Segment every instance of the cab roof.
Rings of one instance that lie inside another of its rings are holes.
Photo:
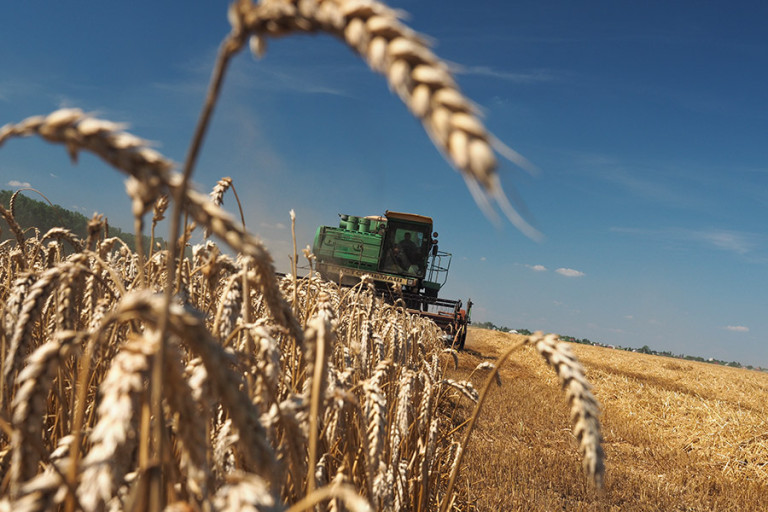
[[[423,224],[427,224],[432,225],[433,221],[431,217],[424,216],[416,214],[407,213],[401,212],[395,212],[387,210],[385,214],[388,219],[394,219]]]

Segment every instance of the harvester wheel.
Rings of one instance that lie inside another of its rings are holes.
[[[467,330],[466,326],[461,326],[459,331],[458,334],[458,341],[457,345],[459,350],[464,350],[465,342],[466,340]]]

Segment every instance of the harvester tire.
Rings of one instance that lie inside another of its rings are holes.
[[[464,350],[467,332],[466,326],[462,326],[459,331],[458,334],[458,349],[460,350]]]

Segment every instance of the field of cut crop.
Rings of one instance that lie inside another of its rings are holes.
[[[462,475],[470,510],[640,510],[655,511],[768,510],[768,375],[759,372],[582,345],[572,345],[602,407],[602,428],[606,458],[605,491],[595,493],[579,475],[580,462],[568,418],[568,408],[562,403],[558,381],[535,352],[525,349],[516,351],[500,371],[502,385],[493,384],[465,457]],[[522,336],[472,328],[467,338],[467,351],[459,355],[459,368],[448,372],[455,378],[467,378],[480,363],[493,360]],[[471,378],[479,388],[485,376],[478,370]],[[470,413],[460,403],[456,415],[464,417]]]

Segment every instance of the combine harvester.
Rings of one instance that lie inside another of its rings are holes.
[[[451,300],[438,297],[439,292],[446,282],[452,255],[438,249],[437,232],[433,232],[433,223],[430,217],[415,214],[387,211],[384,216],[357,217],[346,215],[340,215],[339,227],[319,226],[314,241],[313,253],[317,258],[317,269],[324,278],[344,286],[353,286],[364,276],[370,276],[383,299],[393,304],[400,298],[411,313],[432,319],[446,333],[444,338],[447,343],[463,350],[472,302],[468,301],[466,310],[462,308],[462,300]]]

